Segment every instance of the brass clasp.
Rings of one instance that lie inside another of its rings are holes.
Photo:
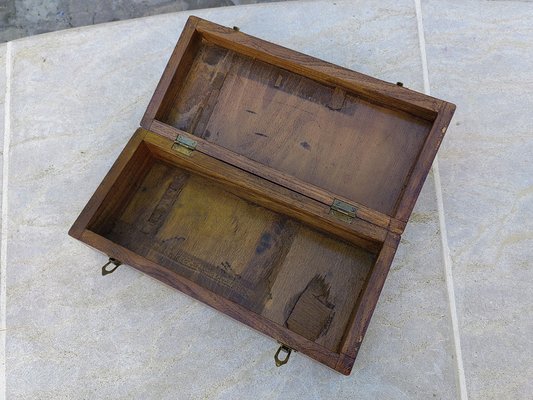
[[[291,348],[283,344],[281,344],[281,345],[276,352],[274,356],[276,367],[279,367],[287,363],[291,354],[292,350]],[[279,355],[282,350],[285,354],[286,354],[284,358],[285,359],[281,359],[280,360]]]
[[[112,273],[122,264],[121,262],[113,258],[109,258],[108,262],[102,267],[102,276]],[[112,264],[115,266],[113,267],[115,268],[107,269],[107,267]]]

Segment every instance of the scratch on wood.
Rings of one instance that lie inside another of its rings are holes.
[[[279,75],[278,75],[277,79],[274,85],[277,88],[279,88],[281,85],[283,78],[281,74]]]
[[[339,110],[343,107],[345,100],[346,95],[346,91],[338,87],[336,87],[332,95],[330,102],[329,101],[328,107],[332,110]]]

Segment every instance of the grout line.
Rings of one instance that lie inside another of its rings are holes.
[[[458,320],[453,277],[452,270],[452,264],[447,236],[447,230],[444,213],[442,189],[440,177],[438,158],[435,158],[432,168],[433,172],[438,211],[441,236],[441,242],[443,251],[445,275],[445,279],[449,303],[449,311],[453,334],[453,339],[456,364],[455,363],[459,389],[460,400],[468,400],[462,353],[460,339],[459,325]]]
[[[447,291],[450,318],[453,335],[453,341],[455,360],[455,369],[458,386],[458,391],[459,399],[464,400],[468,399],[464,367],[461,347],[459,326],[455,296],[454,283],[452,269],[452,263],[448,241],[448,237],[444,210],[442,190],[439,167],[438,156],[436,156],[432,168],[434,178],[435,190],[439,220],[439,224],[443,257],[446,287]],[[430,87],[428,66],[421,5],[421,0],[414,0],[416,12],[420,51],[423,74],[423,82],[425,94],[430,95]]]
[[[0,255],[0,329],[1,333],[0,354],[1,358],[0,363],[0,398],[6,398],[6,316],[7,310],[6,305],[7,299],[6,295],[7,283],[6,275],[7,269],[7,246],[8,236],[7,232],[8,226],[8,176],[9,154],[11,131],[11,87],[12,65],[12,42],[7,42],[6,46],[5,65],[5,88],[4,111],[4,135],[3,152],[2,179],[1,214]]]

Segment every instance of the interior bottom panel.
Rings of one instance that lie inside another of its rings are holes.
[[[93,231],[187,278],[192,281],[265,317],[333,351],[338,351],[351,314],[363,285],[376,257],[367,251],[310,228],[292,219],[238,197],[215,182],[153,158],[138,163],[145,170],[143,174],[131,174],[130,191],[120,207],[115,206],[116,214],[102,213],[108,219],[105,224],[93,224]]]

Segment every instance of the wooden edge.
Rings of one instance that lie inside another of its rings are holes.
[[[406,222],[404,221],[399,220],[395,218],[391,218],[391,220],[389,226],[389,230],[393,233],[400,235],[402,234],[406,226]]]
[[[175,288],[188,295],[248,326],[260,332],[265,334],[297,351],[302,353],[326,365],[331,368],[335,369],[338,363],[339,355],[316,343],[311,341],[264,317],[251,311],[204,288],[178,274],[160,266],[153,262],[89,230],[84,230],[80,236],[81,241],[113,258],[133,267],[170,286]]]
[[[355,359],[345,354],[341,354],[336,365],[335,370],[343,374],[344,375],[350,375],[351,372],[355,361]]]
[[[315,200],[283,187],[198,151],[186,156],[172,150],[173,141],[152,132],[148,132],[144,139],[150,151],[170,163],[221,183],[229,190],[240,196],[244,196],[249,200],[274,211],[287,215],[315,228],[335,235],[377,254],[387,235],[387,230],[363,220],[356,218],[351,224],[337,219],[329,214],[329,207]]]
[[[423,185],[428,174],[447,129],[455,111],[456,107],[453,103],[444,102],[441,109],[440,109],[417,160],[409,179],[408,183],[401,195],[399,203],[394,217],[399,220],[407,222],[410,216]]]
[[[370,273],[370,275],[360,295],[354,312],[351,319],[349,329],[345,335],[341,349],[341,356],[335,369],[341,371],[351,368],[356,357],[377,303],[400,239],[399,235],[389,233],[387,237],[380,253]]]
[[[218,145],[179,129],[154,119],[148,130],[174,141],[178,135],[186,137],[197,142],[196,149],[205,154],[232,165],[308,197],[330,206],[335,198],[354,205],[357,209],[355,217],[386,229],[391,228],[391,219],[389,216],[346,198],[336,195],[270,167],[266,166]],[[392,226],[396,229],[396,224]]]
[[[398,85],[380,80],[324,61],[243,33],[199,18],[196,23],[196,30],[207,40],[213,43],[285,69],[298,74],[307,76],[325,84],[342,87],[372,101],[402,110],[431,121],[435,119],[437,113],[443,105],[443,101]]]
[[[93,216],[104,200],[110,189],[122,172],[133,155],[146,134],[148,132],[142,128],[138,128],[125,147],[105,177],[70,229],[68,234],[73,237],[79,239],[86,228]]]
[[[151,123],[155,118],[157,113],[170,86],[180,64],[190,44],[191,44],[196,33],[196,27],[200,19],[191,15],[187,21],[175,47],[166,66],[158,84],[143,116],[140,125],[145,128],[149,128]]]

